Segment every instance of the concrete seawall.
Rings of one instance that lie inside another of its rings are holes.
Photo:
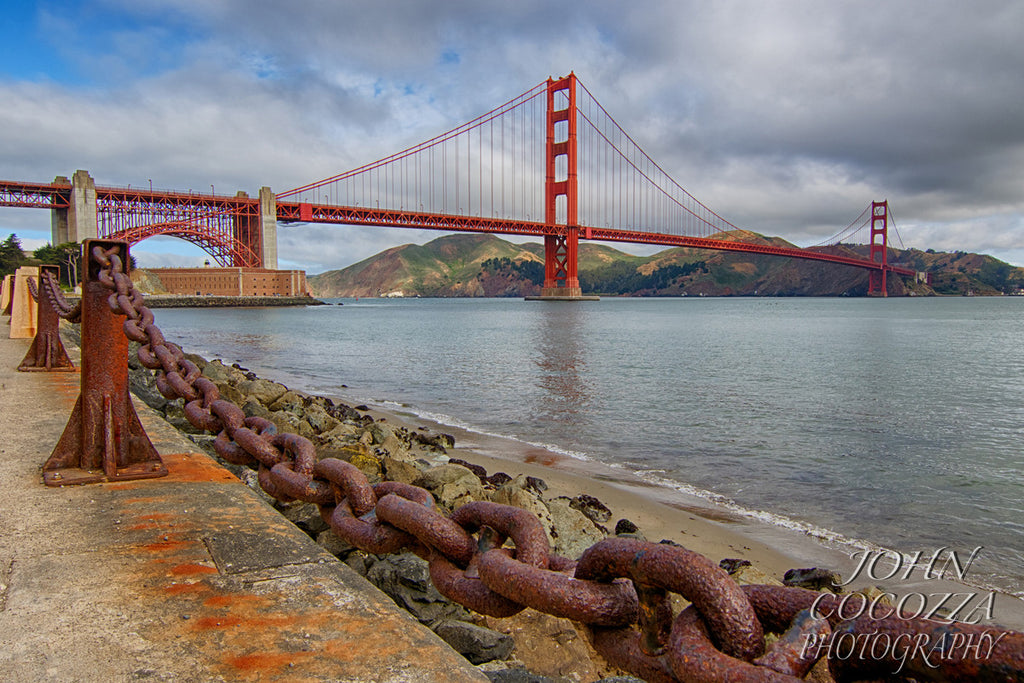
[[[11,340],[0,334],[0,582],[0,681],[252,680],[267,681],[487,681],[486,677],[369,583],[310,540],[238,480],[139,401],[135,402],[144,428],[170,471],[167,478],[61,488],[44,487],[40,469],[60,437],[78,395],[79,373],[20,373],[15,370],[32,340]],[[77,366],[77,349],[68,348]]]
[[[150,308],[166,308],[189,307],[195,308],[216,307],[266,307],[289,306],[314,306],[331,305],[313,297],[253,296],[207,296],[161,295],[147,294],[145,298],[146,306]],[[75,304],[80,298],[76,296],[66,296],[68,303]]]

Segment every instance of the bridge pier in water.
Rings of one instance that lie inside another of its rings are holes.
[[[545,279],[540,296],[525,297],[529,300],[563,301],[568,300],[600,300],[597,296],[583,296],[578,277],[577,262],[578,242],[578,229],[569,227],[565,234],[545,235]]]

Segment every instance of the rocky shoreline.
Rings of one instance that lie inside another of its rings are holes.
[[[453,456],[454,436],[387,420],[366,406],[350,406],[327,398],[294,391],[282,384],[261,378],[244,368],[188,354],[205,376],[216,384],[222,396],[240,406],[246,415],[267,418],[280,430],[300,434],[315,443],[319,457],[339,458],[356,466],[371,482],[394,481],[420,486],[431,492],[442,511],[449,512],[470,501],[485,500],[530,510],[542,523],[554,553],[573,559],[596,542],[613,534],[643,539],[645,534],[626,518],[613,521],[612,511],[591,494],[559,495],[550,490],[543,478],[520,473],[486,470],[481,466]],[[267,502],[323,547],[370,581],[479,668],[493,681],[547,683],[578,681],[628,682],[638,680],[608,665],[590,645],[583,625],[528,609],[513,617],[498,619],[477,614],[442,596],[431,583],[427,562],[410,552],[393,555],[373,555],[359,550],[339,539],[329,528],[314,505],[300,502],[282,503],[262,492],[254,469],[225,462],[213,450],[214,435],[199,430],[186,420],[182,399],[169,401],[157,391],[153,372],[139,365],[132,345],[129,378],[132,392],[258,493]],[[746,560],[730,559],[721,563],[740,583],[782,583]]]
[[[147,294],[145,301],[148,308],[210,308],[233,307],[283,307],[306,306],[322,306],[331,304],[309,296],[217,296],[211,295],[203,296]],[[73,305],[78,302],[79,296],[67,296],[67,301]]]

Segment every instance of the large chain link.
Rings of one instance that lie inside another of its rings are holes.
[[[123,270],[118,245],[106,250],[96,245],[90,254],[101,267],[98,279],[112,291],[107,301],[112,311],[127,316],[122,329],[129,339],[140,343],[138,357],[143,366],[157,371],[157,387],[166,398],[186,400],[185,415],[194,426],[216,434],[214,450],[229,463],[258,466],[261,487],[280,501],[301,500],[318,505],[322,516],[337,536],[365,552],[380,554],[410,550],[428,561],[431,579],[440,593],[479,613],[506,618],[528,607],[586,624],[596,648],[610,662],[650,681],[799,681],[822,656],[828,656],[829,668],[839,681],[885,678],[889,680],[1024,680],[1024,634],[962,624],[947,625],[896,615],[884,620],[825,620],[808,611],[815,603],[835,616],[838,598],[805,589],[764,586],[739,587],[728,574],[705,557],[681,547],[622,538],[606,539],[588,548],[577,562],[552,554],[541,521],[524,509],[487,502],[470,502],[445,517],[427,489],[393,481],[372,485],[353,464],[329,457],[318,461],[313,443],[296,434],[279,434],[270,420],[246,416],[237,405],[221,398],[218,389],[176,345],[166,341],[154,322],[154,316]],[[873,628],[893,642],[907,634],[907,645],[868,659],[833,655],[832,648],[807,648],[808,638],[821,639],[834,629],[855,636]],[[939,638],[941,629],[967,637],[987,634],[997,642],[986,658],[959,656],[936,660],[908,649],[922,637]],[[674,617],[668,596],[673,591],[692,604]],[[784,633],[766,654],[763,631]]]
[[[74,307],[66,300],[55,276],[52,272],[44,270],[41,274],[41,284],[52,307],[60,318],[65,319],[72,323],[78,323],[81,319],[81,300]]]

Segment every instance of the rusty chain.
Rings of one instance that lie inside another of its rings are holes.
[[[65,319],[73,323],[81,322],[81,302],[73,306],[64,297],[56,277],[50,271],[43,271],[41,274],[41,284],[52,307],[60,318]]]
[[[353,464],[334,458],[317,459],[314,444],[302,436],[278,432],[270,420],[246,416],[237,405],[221,398],[217,387],[156,327],[153,315],[123,269],[118,245],[107,250],[95,245],[90,256],[100,265],[99,280],[112,291],[107,302],[112,311],[127,316],[122,328],[128,339],[139,342],[138,361],[156,372],[158,390],[169,399],[184,398],[186,418],[195,426],[215,434],[214,449],[229,463],[257,466],[260,486],[278,500],[313,502],[336,535],[364,552],[383,554],[409,550],[428,561],[431,580],[441,594],[479,613],[506,618],[528,607],[585,624],[596,649],[611,663],[650,681],[799,681],[823,657],[836,680],[1024,681],[1024,633],[958,623],[948,624],[896,614],[883,619],[839,619],[839,598],[809,590],[762,585],[741,587],[724,571],[705,557],[681,547],[618,537],[594,543],[576,562],[553,554],[538,517],[520,508],[488,502],[468,502],[446,517],[426,489],[396,482],[371,483]],[[937,660],[915,644],[946,638],[990,638],[996,642],[985,658],[955,653]],[[884,635],[891,647],[867,657],[846,656],[837,648],[807,648],[808,642]],[[692,604],[674,617],[668,593],[678,593]],[[60,311],[71,310],[58,291],[47,279],[46,291]],[[765,631],[783,634],[766,653]],[[825,620],[811,610],[816,604],[832,616]]]
[[[32,277],[28,277],[26,280],[28,290],[32,300],[38,302],[39,298],[39,294],[35,280],[36,279]]]

